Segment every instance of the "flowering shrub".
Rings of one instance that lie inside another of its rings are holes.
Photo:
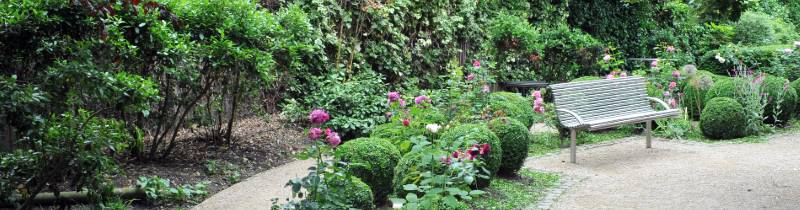
[[[349,172],[365,166],[365,164],[344,162],[331,158],[335,149],[341,142],[340,136],[329,128],[325,128],[326,123],[330,120],[330,116],[325,110],[315,109],[309,113],[308,118],[313,127],[309,129],[308,134],[311,145],[304,151],[298,153],[297,158],[301,160],[313,158],[316,162],[314,167],[309,168],[309,173],[306,177],[292,179],[286,185],[292,188],[292,199],[282,206],[285,209],[344,209],[352,207],[370,209],[373,205],[373,194],[369,187]],[[273,209],[279,208],[277,204],[273,204]]]
[[[477,185],[479,187],[485,187],[489,185],[492,176],[496,174],[500,167],[502,160],[503,149],[499,139],[496,134],[491,131],[485,124],[462,124],[464,125],[459,125],[444,132],[436,143],[442,147],[447,148],[447,150],[453,151],[465,147],[470,147],[476,144],[486,145],[485,148],[489,154],[485,154],[480,157],[485,164],[486,170],[481,173],[486,177],[478,180]]]
[[[446,154],[433,150],[422,150],[404,157],[397,169],[395,175],[405,177],[399,181],[402,185],[395,184],[398,190],[398,195],[404,197],[391,199],[393,206],[409,209],[453,209],[463,207],[459,200],[470,200],[475,196],[485,194],[480,190],[470,190],[470,186],[474,185],[476,179],[482,176],[478,172],[482,164],[479,157],[488,153],[488,146],[479,147],[475,145],[463,150],[459,149],[451,154]],[[404,166],[417,168],[418,170],[410,170],[399,168]],[[419,170],[420,168],[431,168],[436,170]],[[405,165],[413,162],[417,165]]]

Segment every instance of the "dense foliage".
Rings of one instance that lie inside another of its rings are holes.
[[[494,176],[500,168],[502,161],[503,148],[499,139],[495,133],[490,130],[486,124],[464,124],[450,129],[443,133],[439,141],[444,142],[450,145],[450,150],[471,146],[477,144],[488,144],[490,147],[491,153],[480,158],[485,162],[487,172],[482,172],[487,176]],[[481,178],[477,183],[479,187],[487,187],[491,180],[490,178]]]

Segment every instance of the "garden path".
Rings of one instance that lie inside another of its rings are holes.
[[[314,165],[314,160],[298,160],[271,169],[260,173],[215,194],[201,203],[193,208],[197,210],[240,210],[269,209],[272,204],[271,199],[278,198],[282,201],[291,196],[291,189],[284,186],[290,179],[304,177],[308,172],[308,168]]]
[[[712,144],[678,141],[654,141],[653,149],[644,149],[644,138],[639,136],[596,145],[587,145],[579,148],[578,157],[578,164],[569,164],[569,151],[563,150],[559,153],[538,158],[529,158],[524,166],[536,170],[556,172],[581,180],[564,190],[555,190],[551,193],[562,194],[555,196],[555,201],[542,201],[546,205],[537,205],[557,209],[796,209],[800,208],[800,134],[772,136],[768,142],[738,144],[718,143]]]

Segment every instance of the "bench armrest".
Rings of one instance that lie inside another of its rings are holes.
[[[667,103],[660,99],[652,97],[647,97],[648,100],[656,102],[661,105],[666,109],[668,109],[666,110],[672,109]]]
[[[576,113],[567,109],[556,109],[557,112],[564,112],[569,114],[574,118],[575,118],[579,125],[580,126],[585,125],[585,124],[582,118]]]

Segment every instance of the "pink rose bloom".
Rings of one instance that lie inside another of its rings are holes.
[[[403,119],[402,121],[402,125],[405,126],[409,126],[410,124],[410,120],[408,119]]]
[[[672,75],[673,77],[678,78],[680,77],[680,71],[676,71],[678,70],[674,71],[673,71]]]
[[[474,60],[473,63],[473,67],[478,68],[482,67],[481,66],[481,64],[479,60]]]
[[[329,132],[331,133],[327,135],[326,139],[329,144],[334,148],[338,146],[341,142],[341,138],[339,137],[338,133],[334,132]]]
[[[654,60],[650,63],[650,67],[652,68],[656,68],[658,65],[659,60],[657,59],[655,60]]]
[[[401,107],[405,107],[406,105],[406,101],[402,99],[399,99],[399,104]]]
[[[426,102],[430,103],[431,101],[432,100],[428,97],[424,95],[423,95],[416,97],[414,100],[415,103],[418,104],[418,105],[424,103],[422,102]]]
[[[543,98],[538,98],[534,101],[534,105],[536,106],[540,106],[543,105],[544,101],[543,103]]]
[[[311,128],[309,131],[309,138],[312,140],[316,140],[320,138],[323,132],[320,128]]]
[[[458,150],[453,152],[452,155],[453,158],[458,158],[460,156],[461,152],[461,151],[459,148]]]
[[[481,146],[481,147],[479,151],[479,154],[484,155],[489,153],[490,151],[490,145],[485,143]]]
[[[614,75],[612,74],[608,74],[606,77],[606,79],[613,79],[614,77]]]
[[[319,109],[314,109],[309,115],[309,119],[312,123],[317,124],[322,124],[328,121],[330,118],[328,114],[325,110]]]
[[[535,91],[532,93],[533,97],[539,99],[537,98],[542,98],[541,91],[537,91],[539,90]]]
[[[677,83],[673,81],[674,82],[670,82],[669,87],[670,90],[673,90],[676,86],[677,88]]]
[[[672,53],[673,51],[674,53],[676,49],[674,49],[676,48],[672,46],[668,46],[666,49],[666,51]]]
[[[486,93],[490,92],[490,86],[485,84],[484,83],[482,90],[482,92]]]
[[[668,104],[669,104],[671,108],[677,108],[677,103],[675,99],[671,98],[669,99],[668,100]]]
[[[625,72],[621,72],[620,75],[621,78],[623,78],[627,77],[627,73]]]
[[[475,74],[471,73],[467,75],[466,78],[467,81],[471,81],[475,78]]]
[[[400,96],[399,92],[390,92],[386,95],[388,95],[388,98],[390,102],[393,102],[399,100],[401,96]]]
[[[671,95],[669,91],[665,91],[663,94],[664,97],[670,97],[670,95]]]

